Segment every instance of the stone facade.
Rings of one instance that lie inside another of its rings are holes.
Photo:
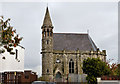
[[[65,34],[67,33],[61,34],[53,33],[53,28],[52,23],[50,17],[48,8],[47,7],[45,16],[44,20],[42,28],[41,26],[42,32],[42,53],[41,51],[42,57],[42,76],[45,81],[57,81],[57,79],[61,80],[62,81],[67,81],[68,75],[71,74],[83,74],[82,67],[83,60],[89,57],[90,58],[98,58],[98,57],[103,61],[105,62],[106,60],[106,51],[104,50],[100,51],[96,46],[88,34]],[[77,44],[75,43],[78,42]]]

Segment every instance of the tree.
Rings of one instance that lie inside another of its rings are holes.
[[[118,76],[120,76],[120,64],[116,65],[118,66]]]
[[[120,64],[114,63],[110,64],[111,61],[115,59],[108,59],[106,63],[111,71],[111,74],[109,75],[114,76],[120,76]]]
[[[97,79],[95,78],[100,77],[103,75],[109,75],[111,72],[109,68],[106,63],[102,61],[98,58],[91,58],[93,59],[87,58],[89,59],[85,59],[83,62],[83,72],[88,75],[87,76],[86,78],[89,84],[97,84]]]
[[[112,63],[110,66],[111,74],[109,75],[114,76],[120,76],[120,64]]]
[[[22,39],[23,38],[18,36],[20,35],[16,34],[16,30],[14,29],[13,28],[10,24],[9,20],[10,21],[9,17],[8,19],[4,21],[4,19],[2,15],[0,18],[0,54],[5,52],[5,48],[7,50],[7,52],[9,52],[11,54],[16,54],[12,51],[13,49],[13,47],[19,46],[17,45],[21,43],[20,42]],[[2,48],[3,46],[4,48]]]
[[[118,67],[116,63],[115,63],[110,64],[112,65],[108,64],[111,71],[111,74],[109,75],[114,76],[118,75]]]

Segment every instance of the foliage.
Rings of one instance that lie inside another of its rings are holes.
[[[88,84],[96,84],[97,79],[93,76],[89,76],[89,74],[86,78],[88,82]]]
[[[108,65],[111,71],[111,75],[110,73],[111,76],[118,75],[118,67],[116,63],[112,63],[111,66],[109,63]]]
[[[20,35],[16,34],[16,30],[14,29],[13,28],[10,24],[9,20],[10,21],[9,17],[8,19],[4,21],[3,15],[2,17],[1,15],[0,22],[0,28],[1,34],[0,32],[1,40],[0,38],[1,45],[0,46],[3,46],[5,48],[3,49],[2,50],[1,48],[0,53],[4,53],[6,51],[4,49],[6,49],[8,53],[9,52],[11,54],[16,54],[12,51],[13,49],[13,47],[19,46],[17,45],[21,43],[20,42],[22,39],[23,38],[18,36]]]
[[[111,74],[109,75],[114,76],[120,76],[120,64],[114,63],[110,64],[111,60],[110,58],[106,63],[111,71]],[[113,60],[113,59],[112,58],[112,60]]]
[[[83,72],[88,75],[87,76],[88,83],[92,84],[96,84],[97,82],[96,77],[101,77],[103,75],[109,75],[111,72],[109,68],[106,63],[102,61],[98,58],[91,58],[93,59],[87,58],[89,59],[85,59],[83,62]]]
[[[120,64],[113,63],[110,68],[112,73],[109,75],[116,76],[120,76]]]
[[[120,76],[120,64],[116,65],[118,66],[118,76]]]

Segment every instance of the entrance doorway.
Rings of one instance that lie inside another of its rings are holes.
[[[57,72],[56,76],[55,77],[55,81],[58,82],[62,82],[62,77],[60,72]]]
[[[62,73],[58,72],[57,71],[56,78],[62,78],[61,75],[61,74]]]

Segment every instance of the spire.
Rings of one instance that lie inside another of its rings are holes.
[[[49,12],[48,7],[46,9],[46,13],[44,19],[43,25],[42,28],[46,26],[54,27],[52,25],[52,24]]]

